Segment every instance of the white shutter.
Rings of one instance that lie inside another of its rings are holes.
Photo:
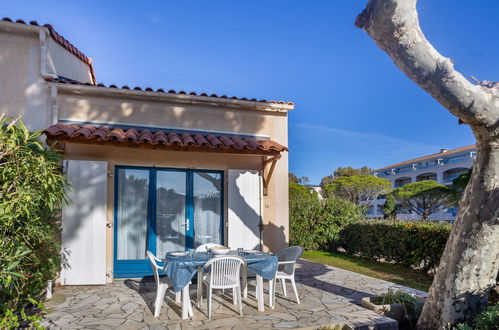
[[[262,190],[260,171],[254,170],[228,170],[228,246],[232,248],[256,249],[261,250],[260,234],[261,210],[260,202],[261,203]]]
[[[64,205],[62,215],[63,220],[62,239],[63,252],[67,255],[67,265],[62,267],[61,276],[62,284],[69,285],[106,284],[106,218],[107,196],[107,162],[97,161],[76,161],[70,160],[65,162],[67,176],[72,188],[68,193],[70,205]]]

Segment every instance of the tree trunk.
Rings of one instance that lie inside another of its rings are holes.
[[[453,324],[471,319],[474,314],[481,311],[487,300],[488,292],[495,284],[498,271],[498,247],[499,229],[498,220],[499,214],[498,210],[499,192],[497,185],[497,176],[499,172],[499,151],[497,142],[477,143],[478,153],[471,180],[459,205],[459,212],[447,243],[437,272],[429,292],[429,298],[423,308],[423,312],[417,326],[422,329],[442,329],[449,324]]]
[[[441,104],[462,121],[470,126],[477,141],[477,158],[474,165],[471,179],[465,191],[456,220],[447,243],[418,324],[419,329],[444,329],[459,322],[470,320],[472,316],[483,309],[488,293],[495,283],[499,265],[499,84],[487,82],[473,85],[454,69],[451,60],[440,55],[427,40],[420,28],[416,8],[416,0],[370,0],[365,10],[357,17],[356,25],[365,30],[407,76],[435,98]]]

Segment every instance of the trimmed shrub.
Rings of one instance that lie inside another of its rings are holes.
[[[347,224],[357,221],[361,218],[361,212],[358,206],[346,200],[338,198],[330,198],[321,202],[318,198],[317,193],[310,193],[309,189],[303,186],[296,184],[290,184],[290,245],[298,245],[310,250],[326,250],[333,249],[338,243],[340,229]]]
[[[374,260],[382,260],[386,262],[393,262],[416,269],[420,269],[426,272],[435,269],[438,265],[451,229],[451,225],[438,223],[424,222],[407,222],[397,221],[367,220],[356,223],[353,223],[346,226],[340,231],[340,245],[345,249],[347,253],[357,255]]]
[[[50,148],[44,148],[38,140],[40,133],[30,133],[21,121],[0,117],[0,324],[2,328],[16,327],[27,322],[36,321],[36,315],[27,315],[23,309],[28,305],[40,308],[35,299],[47,285],[47,280],[54,280],[61,263],[59,236],[60,223],[56,216],[65,198],[66,181],[63,176],[60,164],[61,157]]]

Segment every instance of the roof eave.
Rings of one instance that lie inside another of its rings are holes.
[[[61,43],[54,37],[53,33],[58,35],[63,38],[51,25],[46,26],[44,25],[39,25],[34,21],[27,23],[23,21],[22,23],[17,21],[8,20],[4,17],[3,19],[0,19],[0,27],[2,27],[7,31],[11,31],[15,30],[26,33],[44,33],[52,38],[52,40],[64,48],[68,52],[89,67],[90,74],[91,74],[93,83],[96,84],[96,78],[91,58],[87,56],[77,49],[73,44],[66,40],[67,41],[67,45]],[[79,54],[75,54],[76,51]],[[75,51],[73,53],[72,49]]]
[[[269,103],[256,101],[236,100],[236,99],[206,96],[193,95],[151,91],[133,90],[86,85],[61,83],[50,81],[48,83],[56,86],[60,90],[83,93],[116,96],[126,96],[132,98],[140,98],[158,101],[165,100],[169,100],[182,103],[203,104],[207,104],[219,106],[224,106],[271,111],[289,111],[294,109],[294,104],[289,104]]]
[[[254,149],[256,150],[229,148],[204,148],[189,146],[153,144],[139,144],[131,142],[108,141],[88,140],[81,138],[70,138],[62,136],[48,136],[46,142],[49,145],[58,144],[59,149],[64,149],[66,144],[74,144],[92,146],[103,146],[125,148],[130,148],[146,150],[153,150],[191,152],[233,155],[260,156],[274,156],[279,155],[281,151],[275,150],[266,150]],[[288,151],[287,149],[282,151]]]
[[[453,149],[443,153],[431,154],[429,155],[416,158],[401,162],[380,168],[372,171],[374,172],[372,173],[383,171],[390,169],[408,165],[422,161],[443,156],[450,155],[470,150],[475,149],[476,149],[476,145],[471,145],[454,149]]]

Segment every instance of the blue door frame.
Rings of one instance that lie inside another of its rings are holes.
[[[193,176],[195,172],[214,173],[221,174],[221,200],[220,231],[221,242],[224,241],[223,211],[224,191],[223,171],[173,168],[142,167],[138,166],[115,166],[114,203],[114,278],[134,278],[153,275],[152,269],[147,259],[131,260],[132,259],[122,260],[117,259],[118,234],[117,215],[119,195],[118,194],[119,176],[118,174],[119,170],[133,169],[149,171],[149,185],[147,209],[147,236],[146,249],[156,255],[156,200],[157,172],[162,171],[166,171],[181,172],[186,174],[186,193],[185,220],[190,219],[189,229],[185,233],[186,237],[185,244],[185,250],[189,250],[193,249],[195,233],[194,230],[194,197]]]

